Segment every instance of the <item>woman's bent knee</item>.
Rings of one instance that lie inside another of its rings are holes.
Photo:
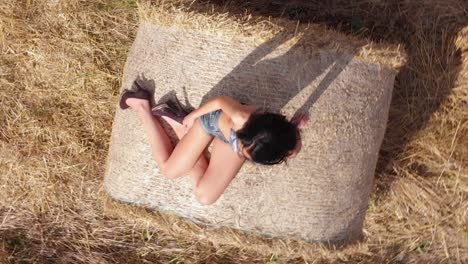
[[[217,201],[217,197],[214,198],[209,195],[204,191],[200,190],[199,188],[195,188],[195,196],[198,202],[202,205],[210,205]]]
[[[166,177],[170,179],[175,179],[183,176],[185,174],[181,172],[181,171],[174,168],[172,168],[169,166],[161,166],[160,168],[160,172]]]

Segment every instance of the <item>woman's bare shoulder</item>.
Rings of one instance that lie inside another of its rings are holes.
[[[242,107],[231,116],[231,121],[232,119],[234,129],[241,129],[248,120],[252,114],[253,113],[260,107],[256,105],[242,105]]]

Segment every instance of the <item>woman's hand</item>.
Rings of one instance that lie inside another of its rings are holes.
[[[297,126],[299,130],[302,130],[308,122],[310,119],[310,117],[308,113],[302,113],[304,114],[299,114],[295,116],[291,119],[291,123],[292,123]]]
[[[291,123],[292,123],[300,130],[304,129],[304,128],[310,119],[309,114],[307,113],[303,114],[299,114],[295,116],[291,119]],[[295,157],[300,151],[302,147],[302,142],[301,138],[299,138],[295,148],[294,149],[288,157],[288,159],[291,159]]]

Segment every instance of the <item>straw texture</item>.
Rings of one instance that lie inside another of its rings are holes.
[[[142,76],[149,80],[148,85],[155,85],[155,100],[172,91],[195,107],[214,96],[229,95],[243,102],[262,105],[269,110],[281,112],[291,117],[295,112],[310,112],[311,120],[303,134],[303,148],[296,158],[287,164],[270,167],[246,163],[219,200],[212,206],[200,206],[196,200],[188,177],[171,180],[162,176],[152,157],[147,137],[135,112],[117,110],[113,128],[104,185],[107,192],[118,200],[159,210],[172,212],[187,218],[216,226],[223,226],[275,236],[299,238],[309,241],[321,241],[340,242],[360,237],[374,174],[378,152],[384,133],[396,70],[356,59],[354,54],[333,53],[328,50],[311,49],[300,37],[291,44],[290,37],[279,34],[259,45],[231,40],[221,36],[172,27],[166,27],[142,23],[126,63],[122,88],[130,88],[133,81]]]

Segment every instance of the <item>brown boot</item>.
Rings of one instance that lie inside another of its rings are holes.
[[[127,89],[124,89],[120,97],[119,105],[122,110],[129,108],[129,107],[126,102],[127,99],[132,98],[144,99],[150,101],[150,98],[151,96],[149,92],[140,88],[139,87],[136,91],[132,91]]]
[[[188,113],[188,112],[184,110],[176,98],[175,102],[171,101],[166,101],[168,102],[159,104],[153,108],[152,109],[152,114],[156,116],[162,117],[165,116],[181,124],[182,124],[183,120]]]

